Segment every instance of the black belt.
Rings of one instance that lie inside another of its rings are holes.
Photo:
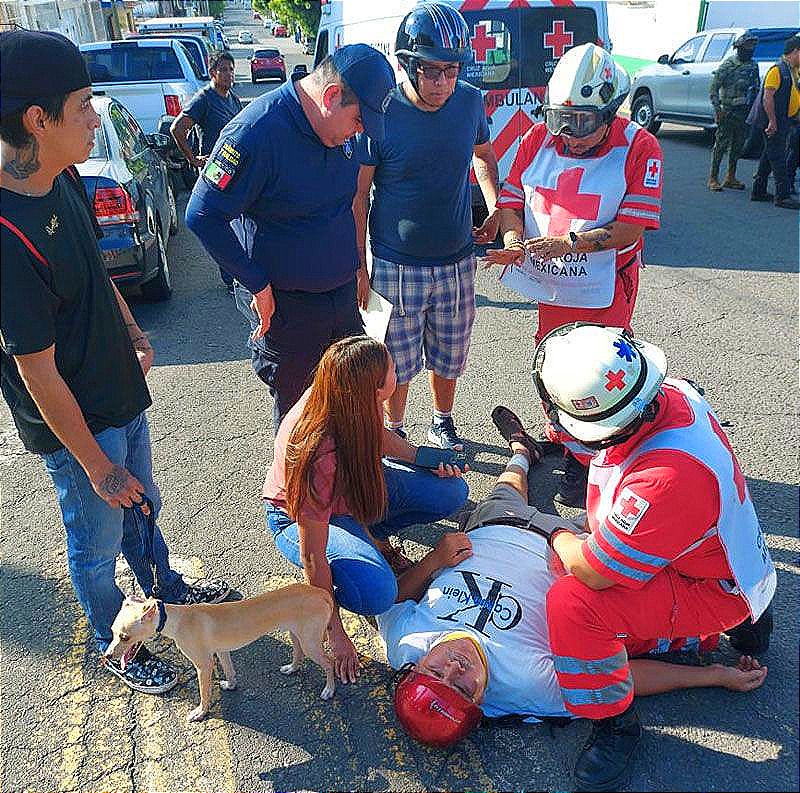
[[[528,531],[537,534],[543,538],[549,543],[550,534],[532,524],[530,520],[523,519],[517,516],[501,516],[496,519],[483,521],[467,530],[470,531],[489,526],[508,526]]]

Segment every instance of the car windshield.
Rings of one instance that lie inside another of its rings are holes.
[[[259,49],[254,52],[254,57],[259,58],[269,58],[278,57],[280,54],[278,50],[274,49]]]
[[[94,49],[83,52],[87,67],[93,84],[116,82],[132,82],[148,80],[183,80],[184,76],[179,61],[172,47],[139,47],[135,42],[118,44],[105,49]]]
[[[88,159],[104,160],[108,159],[107,152],[107,148],[103,128],[101,125],[95,132],[94,145]]]

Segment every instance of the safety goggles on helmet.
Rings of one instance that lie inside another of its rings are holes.
[[[621,328],[610,328],[588,323],[575,323],[557,328],[546,336],[537,347],[534,358],[533,380],[551,420],[557,422],[569,434],[586,445],[600,448],[613,438],[613,443],[620,442],[622,434],[630,437],[632,426],[641,419],[658,392],[666,374],[667,365],[664,353],[655,346],[634,338]]]
[[[446,748],[463,739],[478,725],[483,715],[479,707],[450,686],[432,676],[415,671],[413,664],[407,664],[395,674],[394,706],[397,716],[404,729],[417,741],[435,747]]]
[[[584,138],[591,135],[607,121],[607,115],[593,110],[586,110],[558,108],[545,108],[544,118],[547,129],[554,136],[565,134],[577,138]]]

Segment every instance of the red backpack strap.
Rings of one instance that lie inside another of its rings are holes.
[[[0,225],[2,225],[9,229],[12,233],[16,235],[29,251],[41,264],[49,269],[50,266],[48,262],[23,232],[15,225],[4,217],[0,215]]]

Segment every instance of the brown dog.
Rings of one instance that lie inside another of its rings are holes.
[[[322,645],[333,610],[333,600],[327,591],[305,584],[294,584],[253,598],[210,605],[202,604],[183,606],[167,604],[150,597],[146,600],[126,598],[112,626],[113,638],[105,654],[107,658],[119,659],[123,667],[137,652],[140,644],[158,632],[174,640],[179,649],[196,666],[201,704],[188,715],[189,722],[202,720],[208,712],[214,657],[218,658],[226,679],[219,682],[223,691],[236,688],[236,677],[229,651],[241,648],[274,629],[289,630],[293,651],[291,662],[279,668],[283,674],[291,674],[298,669],[306,655],[326,671],[326,684],[321,693],[322,700],[331,699],[335,689],[334,664]],[[162,614],[165,619],[157,631]]]

